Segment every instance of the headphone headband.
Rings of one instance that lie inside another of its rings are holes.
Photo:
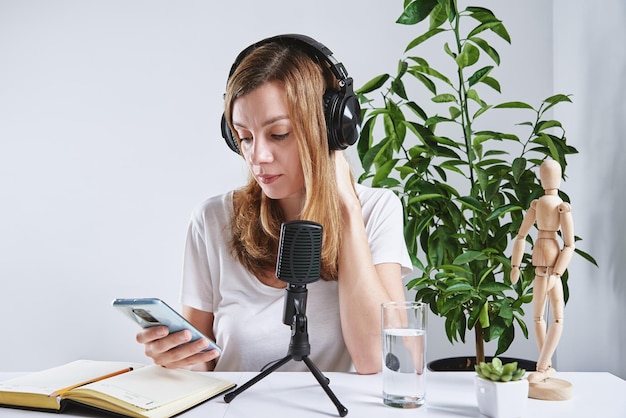
[[[295,45],[308,52],[312,56],[323,59],[328,64],[331,72],[340,83],[349,78],[347,71],[342,63],[337,61],[334,57],[332,52],[328,47],[314,39],[305,35],[297,34],[284,34],[266,38],[255,43],[249,46],[240,53],[231,67],[229,74],[229,78],[232,76],[236,69],[245,58],[248,55],[254,50],[263,45],[274,42],[290,45]]]

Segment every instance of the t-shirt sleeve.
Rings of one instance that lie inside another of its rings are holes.
[[[403,225],[403,208],[400,200],[392,191],[385,189],[370,190],[370,196],[362,200],[364,219],[374,265],[385,263],[399,263],[402,268],[402,275],[409,274],[413,269],[404,238]]]
[[[209,267],[207,244],[205,240],[205,224],[202,211],[195,211],[191,219],[188,228],[184,251],[183,268],[183,274],[181,288],[181,303],[188,306],[201,310],[209,312],[213,312],[213,287],[211,277],[211,271]]]

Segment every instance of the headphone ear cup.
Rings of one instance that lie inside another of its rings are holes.
[[[221,129],[222,135],[226,142],[226,143],[231,150],[240,155],[240,150],[236,139],[226,121],[224,114],[222,114],[221,123]]]
[[[324,95],[324,109],[326,121],[329,150],[343,150],[352,145],[358,140],[361,124],[361,110],[357,97],[353,94],[351,86],[343,91],[327,90]]]

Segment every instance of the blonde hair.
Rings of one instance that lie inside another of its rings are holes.
[[[321,274],[323,280],[336,280],[338,252],[341,244],[342,225],[336,179],[334,157],[329,151],[324,112],[323,95],[328,86],[335,87],[332,76],[326,66],[316,62],[305,52],[292,45],[287,45],[274,42],[260,46],[243,59],[229,79],[225,95],[225,118],[238,143],[240,139],[232,125],[232,107],[235,100],[268,82],[277,81],[282,85],[286,93],[288,110],[293,129],[293,133],[298,140],[298,149],[304,177],[305,200],[300,219],[313,221],[323,225],[322,261]],[[231,224],[232,229],[231,250],[234,256],[252,273],[259,277],[264,275],[275,268],[281,224],[286,220],[277,202],[265,196],[255,179],[251,175],[248,184],[234,193],[234,213]]]

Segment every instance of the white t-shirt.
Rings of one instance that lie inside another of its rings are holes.
[[[194,212],[189,226],[185,251],[181,298],[182,304],[204,311],[213,312],[216,341],[223,349],[222,355],[218,358],[215,370],[230,371],[259,371],[266,365],[287,356],[291,337],[291,326],[283,324],[283,313],[286,290],[264,285],[231,256],[229,248],[231,219],[233,211],[232,192],[206,199]],[[308,293],[306,311],[311,352],[309,357],[321,371],[350,371],[352,364],[342,334],[340,320],[337,283],[319,280],[307,285]],[[401,202],[390,190],[373,188],[357,184],[356,189],[361,202],[365,227],[374,264],[387,263],[397,263],[401,265],[403,274],[410,272],[412,267],[403,236],[403,219]],[[303,361],[288,361],[279,371],[308,371]]]

